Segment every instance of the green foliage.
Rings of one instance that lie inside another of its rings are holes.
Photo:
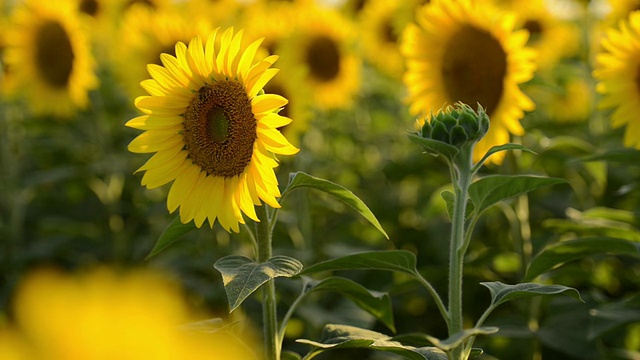
[[[278,277],[292,277],[298,274],[302,270],[303,266],[299,261],[293,258],[285,256],[275,256],[263,263],[258,263],[244,256],[231,255],[220,259],[213,265],[221,274],[228,300],[230,313],[243,303],[243,301],[260,287],[268,281]]]
[[[350,207],[366,219],[388,239],[389,237],[367,205],[349,190],[339,185],[327,180],[312,176],[302,172],[297,172],[290,175],[289,183],[282,192],[282,200],[293,190],[306,187],[315,189],[331,195]]]
[[[530,263],[524,280],[532,280],[546,272],[571,261],[581,259],[589,256],[605,254],[614,255],[624,255],[636,257],[640,257],[640,243],[630,241],[621,239],[601,237],[595,237],[573,240],[569,240],[548,246],[535,256]]]
[[[167,226],[163,232],[158,239],[148,256],[147,254],[146,260],[150,259],[169,247],[174,243],[179,240],[185,235],[191,231],[196,229],[195,225],[192,220],[188,223],[184,224],[180,221],[180,217],[176,216]]]
[[[550,295],[563,293],[569,296],[584,302],[580,296],[579,292],[575,289],[560,285],[545,285],[534,283],[522,283],[514,285],[509,285],[498,282],[481,282],[480,284],[488,288],[491,294],[491,306],[495,307],[505,302],[520,298],[524,298],[541,295]]]

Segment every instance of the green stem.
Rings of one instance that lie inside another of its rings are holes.
[[[262,307],[263,315],[263,330],[265,353],[265,360],[280,360],[280,346],[278,332],[275,285],[273,278],[266,283],[262,287],[263,297]],[[272,235],[269,216],[266,203],[261,206],[256,206],[256,212],[261,222],[256,223],[256,229],[258,249],[258,262],[261,263],[268,261],[272,256]]]
[[[462,299],[463,265],[463,259],[466,248],[465,239],[465,217],[468,194],[468,189],[471,182],[472,171],[471,170],[472,165],[471,156],[473,147],[461,147],[461,152],[454,162],[456,173],[456,177],[452,179],[454,186],[455,196],[452,220],[452,229],[450,245],[449,286],[449,306],[448,310],[449,320],[449,337],[463,330]],[[463,346],[461,345],[454,349],[449,354],[449,359],[463,360]]]

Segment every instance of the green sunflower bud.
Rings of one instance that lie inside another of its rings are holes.
[[[419,133],[423,136],[422,137],[440,141],[457,147],[469,142],[477,142],[486,134],[489,128],[489,118],[484,109],[479,104],[476,112],[469,106],[463,103],[459,102],[452,106],[448,106],[431,117],[430,121],[426,121]]]

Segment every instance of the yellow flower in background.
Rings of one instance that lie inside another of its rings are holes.
[[[149,271],[117,272],[105,268],[81,274],[72,275],[50,270],[41,270],[30,275],[20,287],[14,300],[15,323],[6,329],[0,329],[0,359],[57,360],[100,360],[153,359],[157,360],[194,359],[224,359],[243,360],[257,358],[250,349],[228,333],[190,333],[179,328],[194,320],[194,315],[187,305],[178,287],[166,280],[166,276]]]
[[[626,126],[623,145],[640,149],[640,122],[636,117],[640,110],[640,63],[640,12],[632,12],[627,20],[620,23],[619,27],[606,29],[606,34],[601,43],[602,49],[596,57],[596,67],[593,73],[594,77],[599,81],[595,90],[603,96],[599,106],[604,109],[614,108],[611,118],[612,127]]]
[[[638,10],[640,10],[640,0],[607,0],[606,2],[609,6],[609,12],[605,15],[604,21],[607,25],[612,26],[616,26],[620,20],[626,20],[631,12]]]
[[[282,67],[290,69],[301,68],[305,73],[305,83],[313,97],[314,104],[321,109],[333,109],[350,107],[360,88],[361,78],[361,61],[355,53],[354,44],[356,34],[352,24],[335,9],[297,5],[296,10],[295,24],[291,30],[291,36],[282,45],[280,51]]]
[[[206,37],[212,29],[211,24],[216,22],[214,17],[208,17],[206,12],[187,11],[187,9],[176,6],[153,11],[147,7],[139,6],[130,9],[125,15],[118,36],[119,40],[111,50],[111,60],[115,75],[120,82],[129,93],[135,96],[144,94],[140,87],[139,83],[148,77],[146,65],[151,63],[161,65],[160,54],[164,53],[175,55],[174,50],[175,44],[180,41],[186,43],[195,36]]]
[[[523,28],[530,32],[530,36],[527,45],[537,51],[537,56],[536,61],[540,70],[548,69],[557,64],[559,60],[573,56],[577,54],[580,48],[580,30],[577,25],[559,18],[551,12],[544,0],[530,0],[526,1],[515,1],[506,6],[506,9],[515,12],[517,16],[517,21],[516,28]]]
[[[140,83],[150,95],[138,97],[134,104],[146,114],[127,121],[127,126],[146,131],[129,143],[129,151],[137,153],[156,153],[137,171],[146,171],[141,182],[148,188],[155,188],[173,181],[167,200],[168,210],[173,213],[180,206],[180,219],[184,224],[193,219],[199,228],[207,218],[212,227],[216,218],[225,230],[239,232],[239,223],[244,223],[243,214],[258,222],[254,206],[264,202],[273,207],[280,207],[276,199],[280,194],[277,180],[273,169],[279,165],[273,154],[291,155],[299,151],[276,129],[291,123],[291,119],[278,114],[278,110],[286,104],[288,100],[279,95],[262,93],[264,86],[279,70],[270,68],[278,56],[270,56],[256,63],[253,59],[261,41],[252,42],[247,48],[242,47],[242,30],[235,34],[232,28],[219,35],[217,30],[203,43],[200,37],[193,38],[188,46],[180,42],[175,45],[175,56],[162,54],[163,66],[152,64],[147,67],[152,78]]]
[[[406,24],[401,22],[397,15],[400,10],[403,10],[402,2],[395,2],[383,0],[370,0],[362,10],[359,20],[359,24],[358,28],[362,42],[363,52],[367,60],[383,72],[395,79],[400,79],[404,70],[404,59],[400,53],[399,42],[400,35],[402,30]]]
[[[534,110],[534,104],[520,89],[518,85],[532,79],[535,67],[535,52],[525,46],[528,39],[528,32],[524,30],[514,30],[515,20],[514,15],[498,11],[486,4],[474,4],[466,0],[457,1],[435,0],[423,7],[417,15],[417,24],[410,24],[405,30],[401,43],[401,51],[406,58],[407,70],[403,79],[407,88],[411,114],[427,116],[445,105],[450,105],[460,101],[474,107],[477,102],[485,108],[491,120],[490,132],[476,145],[474,156],[476,161],[493,146],[509,142],[509,135],[523,135],[524,130],[519,121],[524,115],[524,111]],[[502,152],[489,158],[492,163],[500,163],[504,156]]]
[[[98,79],[94,72],[95,66],[90,47],[90,42],[85,35],[86,29],[80,14],[74,6],[72,1],[59,0],[45,1],[28,0],[16,6],[11,18],[12,24],[6,36],[7,45],[5,60],[17,90],[25,94],[29,102],[29,106],[36,114],[51,114],[61,116],[71,115],[79,108],[85,108],[89,103],[88,92],[98,86]]]

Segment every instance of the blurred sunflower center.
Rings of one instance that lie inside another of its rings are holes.
[[[523,24],[523,28],[527,30],[530,34],[529,43],[533,43],[537,41],[540,37],[542,34],[544,29],[542,25],[538,20],[530,19]]]
[[[461,28],[451,39],[444,52],[442,72],[445,89],[449,98],[452,102],[461,101],[467,104],[473,104],[480,103],[487,111],[490,116],[499,103],[502,95],[507,66],[506,54],[501,45],[491,34],[483,30],[468,25]]]
[[[398,38],[391,22],[391,19],[387,19],[382,25],[381,32],[384,40],[389,43],[397,43],[398,39]]]
[[[74,61],[74,54],[71,42],[67,33],[60,23],[56,21],[49,21],[44,23],[37,29],[36,36],[36,62],[38,70],[47,83],[54,87],[63,88],[67,86],[72,72]]]
[[[310,43],[307,49],[306,58],[306,63],[309,65],[311,76],[321,81],[330,81],[336,78],[340,70],[340,54],[338,46],[334,40],[326,36],[316,36]]]
[[[251,103],[242,84],[237,81],[229,80],[222,80],[210,84],[206,84],[198,90],[197,96],[193,100],[184,113],[184,129],[183,134],[187,150],[192,161],[198,165],[210,175],[225,177],[231,177],[241,174],[250,162],[252,157],[254,143],[257,138],[256,132],[257,122],[253,113]]]
[[[96,0],[81,0],[79,6],[79,10],[84,13],[94,17],[96,16],[99,10],[100,5],[98,1]]]

